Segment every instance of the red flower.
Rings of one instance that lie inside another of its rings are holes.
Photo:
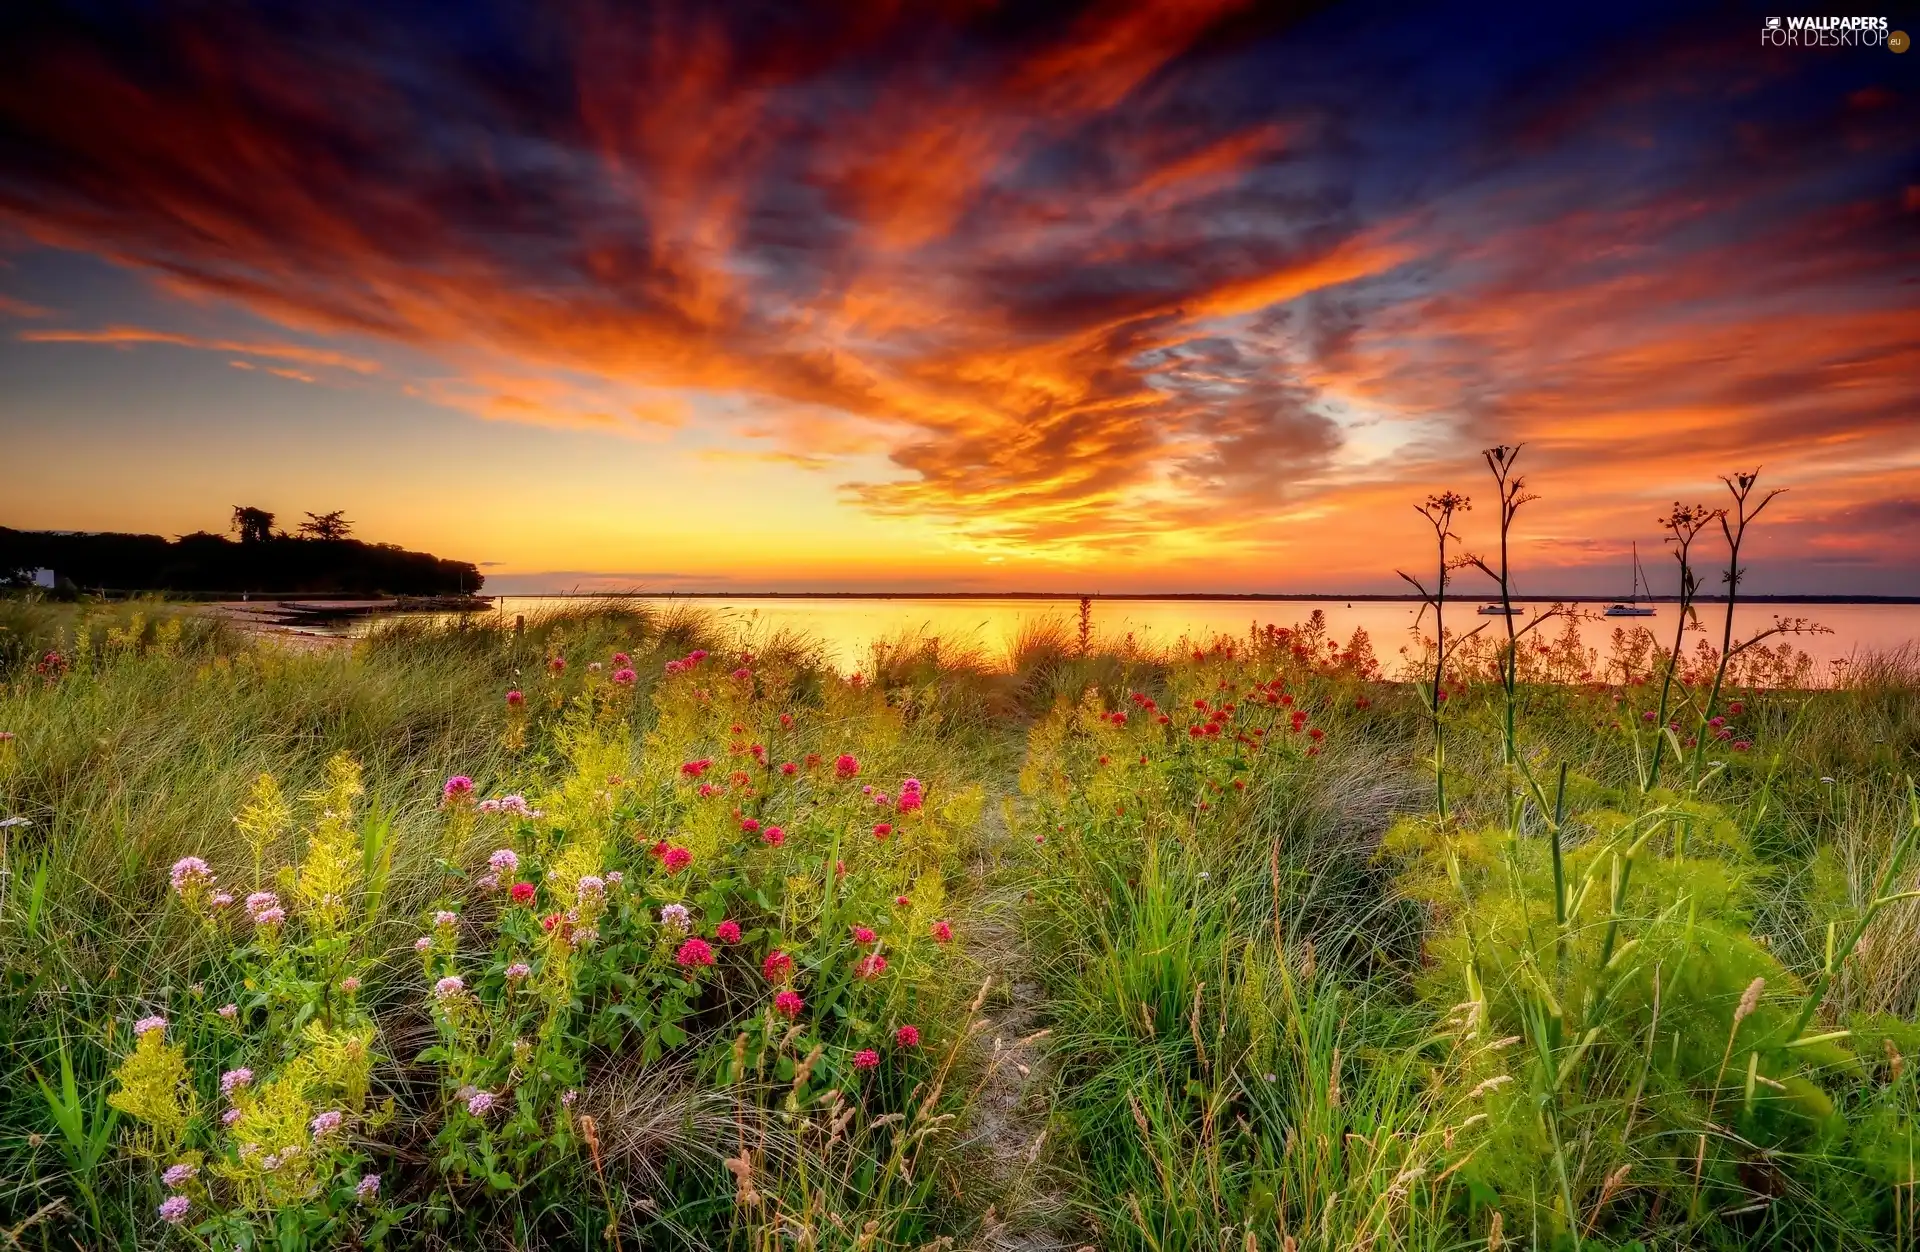
[[[853,1057],[854,1068],[863,1070],[876,1068],[879,1064],[879,1055],[874,1049],[860,1049]]]
[[[1156,723],[1163,725],[1169,724],[1171,720],[1170,716],[1166,714],[1161,714],[1156,717]]]
[[[737,922],[730,919],[720,921],[715,929],[715,937],[722,942],[730,945],[738,943],[741,937],[741,930]]]
[[[793,762],[789,761],[782,764],[780,768],[783,775],[792,776],[797,773],[798,766]]]
[[[944,944],[951,942],[953,935],[952,927],[948,921],[940,920],[931,924],[931,934],[936,942]]]
[[[549,667],[552,673],[557,675],[564,671],[566,664],[564,658],[556,656],[549,661]]]
[[[546,915],[542,918],[541,922],[543,929],[549,932],[553,931],[561,919],[561,914],[557,912]]]
[[[790,975],[793,968],[793,959],[779,949],[774,949],[764,958],[762,966],[763,977],[769,982],[784,982]]]
[[[911,902],[910,898],[905,895],[897,895],[894,902],[896,907],[905,908],[910,906]]]
[[[805,757],[805,765],[809,768],[814,768],[821,764],[822,758],[819,753],[808,753]]]
[[[506,701],[510,708],[518,708],[524,706],[525,698],[523,694],[518,689],[507,692]]]
[[[687,867],[693,859],[690,851],[684,847],[674,846],[667,849],[661,857],[661,863],[668,872],[673,873]]]
[[[905,1048],[917,1047],[920,1042],[920,1032],[913,1025],[903,1025],[896,1031],[895,1036],[896,1045]]]
[[[617,652],[611,656],[611,663],[619,668],[631,665],[631,659],[628,653],[622,652]]]
[[[536,889],[532,882],[515,882],[510,889],[511,900],[518,905],[528,905],[535,899]]]
[[[850,754],[842,754],[835,761],[835,772],[837,777],[842,780],[848,780],[857,776],[861,770],[857,758]]]
[[[782,713],[779,718],[780,725],[784,729],[791,729],[794,723],[794,719],[791,713]]]
[[[860,958],[855,964],[854,971],[857,977],[866,981],[872,981],[878,978],[887,968],[888,963],[885,957],[877,953],[870,953]]]
[[[1318,741],[1324,739],[1325,734],[1324,730],[1318,727],[1313,727],[1307,732],[1311,740]]]
[[[792,990],[782,990],[773,998],[773,1006],[776,1012],[791,1019],[797,1017],[804,1007],[804,999]]]
[[[751,817],[741,819],[740,828],[744,833],[757,833],[761,828],[759,821]]]
[[[709,757],[690,761],[681,764],[680,771],[683,776],[691,778],[697,778],[704,774],[712,765],[712,761]]]
[[[876,839],[883,840],[887,838],[893,831],[892,825],[888,823],[876,823],[873,827],[873,833]]]
[[[681,966],[687,968],[713,965],[714,959],[712,948],[705,940],[698,938],[689,938],[681,946],[676,954],[676,962]]]
[[[852,930],[852,937],[858,944],[871,944],[875,942],[877,937],[873,930],[864,926],[854,926]]]

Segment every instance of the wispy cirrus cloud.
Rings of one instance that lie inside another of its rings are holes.
[[[144,345],[164,345],[212,352],[295,362],[311,366],[338,369],[361,375],[378,374],[382,367],[373,360],[334,350],[290,343],[252,342],[205,338],[177,333],[132,327],[116,326],[98,330],[32,330],[19,332],[17,338],[25,342],[104,345],[123,348]]]

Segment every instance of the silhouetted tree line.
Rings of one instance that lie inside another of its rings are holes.
[[[485,580],[474,564],[350,538],[352,524],[340,511],[312,514],[292,534],[274,530],[275,514],[261,509],[236,505],[230,519],[238,541],[204,530],[170,541],[160,535],[23,531],[0,527],[0,582],[26,583],[36,568],[52,569],[61,582],[85,589],[191,592],[247,592],[260,594],[435,595],[478,591]]]

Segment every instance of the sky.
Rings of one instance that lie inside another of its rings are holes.
[[[1214,0],[614,3],[328,3],[7,5],[0,26],[0,526],[170,533],[224,529],[233,505],[348,514],[360,535],[482,563],[492,589],[1386,592],[1432,559],[1417,501],[1449,487],[1478,500],[1456,529],[1468,549],[1497,543],[1482,447],[1518,443],[1531,492],[1515,529],[1521,591],[1625,594],[1634,542],[1657,582],[1670,579],[1655,520],[1677,501],[1720,504],[1722,474],[1761,467],[1763,485],[1785,488],[1749,540],[1752,592],[1920,593],[1920,55],[1871,46],[1768,46],[1761,6],[1270,4]],[[1876,10],[1919,34],[1920,10]]]

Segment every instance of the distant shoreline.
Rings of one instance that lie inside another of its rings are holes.
[[[1258,593],[1133,593],[1029,592],[697,591],[627,591],[488,592],[493,599],[650,599],[923,600],[1001,600],[1076,601],[1083,598],[1099,601],[1277,602],[1324,602],[1421,603],[1421,597],[1412,594]],[[1920,596],[1756,595],[1740,595],[1743,604],[1920,605]],[[1623,602],[1617,597],[1598,595],[1528,595],[1514,597],[1516,603],[1610,604]],[[1678,596],[1640,596],[1641,603],[1677,603]],[[1704,594],[1694,597],[1694,604],[1725,603],[1725,596]],[[1450,603],[1488,603],[1493,597],[1452,596]]]

